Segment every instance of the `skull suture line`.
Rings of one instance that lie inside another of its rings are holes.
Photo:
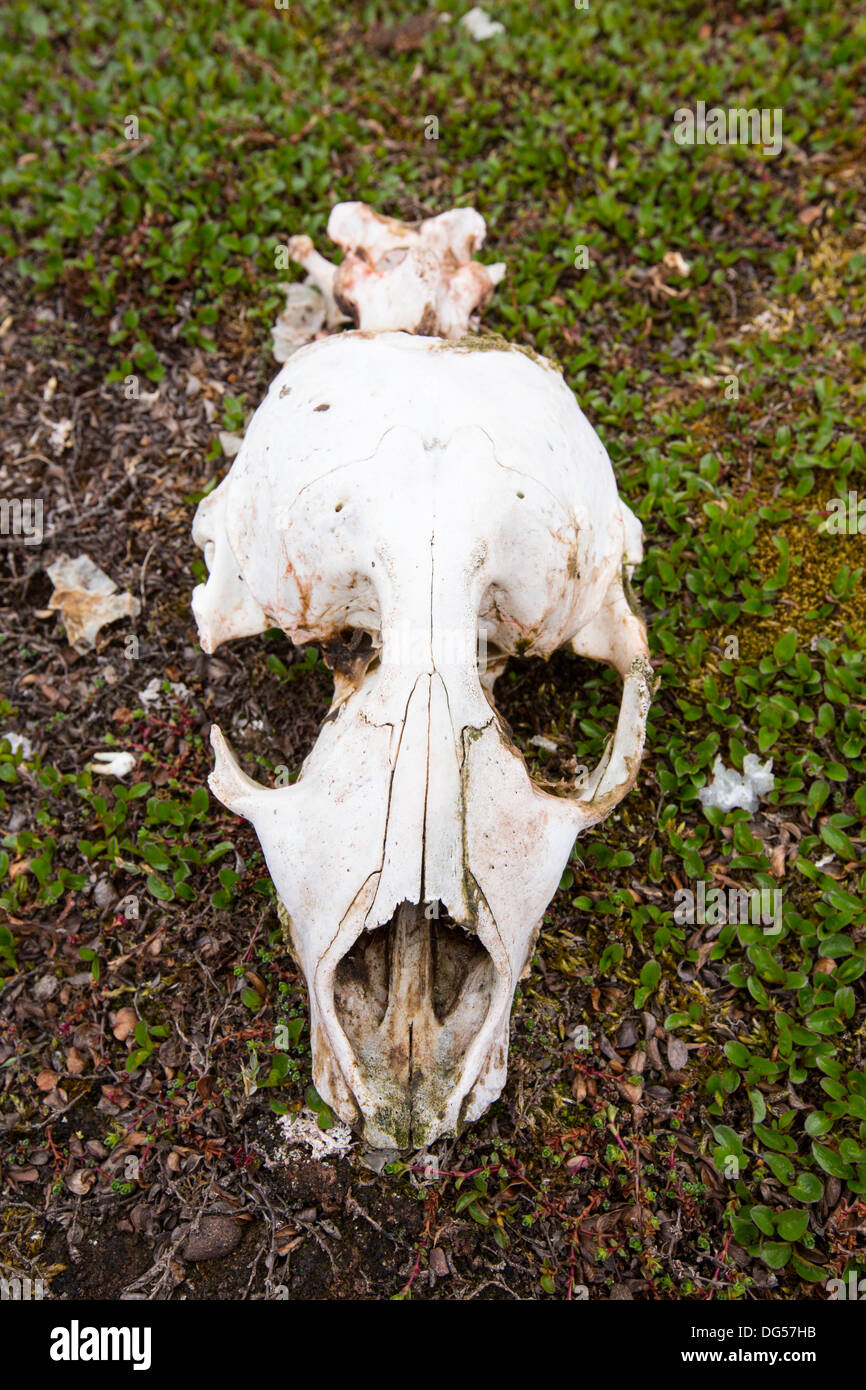
[[[215,726],[212,790],[225,805],[253,822],[290,925],[291,941],[309,989],[315,1087],[334,1109],[376,1146],[418,1147],[478,1117],[504,1086],[512,997],[578,833],[603,818],[635,782],[651,694],[645,628],[626,600],[622,578],[640,558],[640,525],[619,498],[607,453],[555,368],[481,338],[456,344],[398,333],[348,333],[302,348],[275,379],[224,482],[199,506],[193,529],[211,573],[192,599],[203,648],[278,625],[297,643],[321,642],[335,674],[334,702],[295,785],[267,790],[244,774]],[[548,655],[568,642],[579,655],[613,664],[625,682],[617,727],[599,766],[583,785],[555,795],[534,784],[493,705],[492,684],[510,654]],[[485,628],[489,661],[479,672],[475,643]]]

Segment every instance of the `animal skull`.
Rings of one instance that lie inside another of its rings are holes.
[[[470,315],[486,302],[505,273],[504,263],[486,266],[471,258],[483,243],[487,232],[483,217],[472,208],[453,209],[414,226],[379,214],[361,202],[348,202],[335,205],[328,221],[328,236],[346,252],[338,267],[316,252],[308,235],[290,238],[289,255],[303,266],[324,297],[328,326],[332,328],[349,319],[363,331],[378,332],[398,330],[457,339],[468,332]]]
[[[331,710],[294,786],[267,790],[244,774],[216,726],[211,787],[223,804],[253,822],[289,923],[291,941],[309,988],[315,1086],[336,1112],[376,1146],[419,1147],[479,1116],[505,1084],[511,1000],[578,833],[604,817],[634,783],[642,750],[651,691],[645,628],[626,600],[622,579],[641,556],[639,523],[620,499],[607,453],[555,368],[519,349],[483,337],[457,346],[431,338],[350,332],[312,344],[296,353],[271,385],[226,479],[198,508],[193,532],[211,572],[192,597],[203,649],[278,624],[296,643],[321,643],[336,680]],[[586,657],[612,663],[625,682],[617,727],[599,766],[584,784],[552,793],[534,783],[493,704],[493,682],[510,655],[548,655],[564,644]],[[479,672],[475,638],[486,629],[488,666]]]

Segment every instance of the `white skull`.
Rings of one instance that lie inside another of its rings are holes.
[[[468,332],[470,316],[486,302],[505,273],[504,263],[486,266],[472,258],[487,236],[484,219],[474,208],[453,209],[414,226],[380,214],[361,202],[348,202],[335,205],[328,221],[328,236],[346,252],[338,267],[317,253],[309,236],[294,236],[289,243],[289,252],[323,294],[330,328],[348,319],[363,331],[378,332],[398,330],[457,339]]]
[[[332,1107],[376,1146],[419,1147],[479,1116],[505,1083],[511,1001],[579,831],[603,818],[634,783],[642,750],[651,689],[645,629],[625,599],[622,574],[640,558],[640,525],[620,500],[607,453],[554,367],[488,338],[461,345],[401,334],[346,333],[303,348],[281,371],[255,415],[228,477],[199,507],[193,533],[205,549],[211,576],[192,599],[205,651],[227,638],[278,625],[297,643],[320,642],[336,677],[332,707],[295,785],[267,790],[242,772],[216,726],[211,733],[217,763],[209,782],[218,799],[255,825],[309,990],[315,1086]],[[615,666],[625,681],[619,721],[599,767],[584,785],[553,794],[535,784],[493,705],[492,684],[510,654],[547,656],[563,645]],[[475,639],[485,629],[489,665],[479,672]]]

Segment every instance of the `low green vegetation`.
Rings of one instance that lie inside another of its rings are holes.
[[[202,565],[187,535],[192,504],[224,469],[217,430],[241,431],[257,401],[242,364],[270,374],[269,327],[282,304],[278,253],[292,233],[307,232],[327,252],[326,219],[335,201],[356,198],[408,219],[471,203],[488,219],[486,259],[509,267],[484,317],[488,330],[556,360],[611,455],[622,494],[643,522],[646,555],[633,580],[648,627],[658,684],[639,783],[614,816],[577,844],[515,1011],[509,1089],[493,1115],[454,1145],[447,1170],[420,1180],[413,1159],[394,1163],[377,1181],[420,1204],[408,1276],[392,1285],[399,1297],[417,1293],[432,1248],[434,1211],[471,1224],[479,1248],[529,1269],[533,1296],[572,1297],[595,1265],[594,1297],[627,1280],[645,1297],[820,1296],[829,1279],[863,1268],[854,1237],[866,1210],[866,1071],[862,1049],[866,960],[866,626],[864,622],[866,275],[862,98],[866,23],[862,10],[797,0],[771,7],[530,4],[517,0],[494,7],[506,35],[477,44],[455,22],[436,24],[416,42],[371,43],[373,25],[403,23],[425,5],[241,4],[8,0],[0,19],[5,98],[0,115],[0,269],[14,325],[44,304],[64,306],[72,364],[110,384],[136,373],[168,391],[175,363],[234,362],[195,482],[178,500],[171,660],[193,639],[184,604]],[[0,746],[0,974],[7,985],[35,967],[90,976],[77,987],[97,1010],[126,1001],[111,962],[133,949],[140,917],[166,934],[174,966],[137,996],[135,1025],[114,1060],[133,1080],[155,1065],[171,1033],[187,931],[232,934],[226,1049],[211,1053],[207,1088],[189,1057],[173,1065],[172,1094],[191,1097],[181,1125],[161,1117],[155,1129],[222,1161],[195,1126],[219,1102],[240,1125],[252,1096],[268,1117],[310,1106],[325,1132],[335,1121],[311,1085],[304,993],[283,945],[271,887],[254,836],[205,792],[208,752],[192,695],[159,720],[130,707],[110,737],[142,750],[136,783],[107,783],[69,760]],[[597,666],[557,657],[549,668],[513,662],[496,695],[534,771],[559,776],[598,759],[617,715],[619,682]],[[671,135],[675,109],[698,103],[781,109],[785,143],[775,159],[754,145],[678,147]],[[310,690],[320,702],[328,684],[317,650],[297,655],[270,637],[255,674],[287,725]],[[677,921],[676,894],[706,888],[779,894],[778,921]],[[754,812],[703,807],[716,758],[740,772],[749,753],[773,761],[774,787]],[[10,627],[0,647],[7,697],[0,718],[40,742],[16,679],[34,655],[28,634]],[[74,960],[37,956],[34,924],[75,912]],[[3,1064],[20,1099],[29,1084],[17,1033]],[[93,883],[108,874],[122,901],[108,917],[93,904]],[[264,781],[283,761],[265,736],[249,756]],[[844,531],[827,525],[836,498],[848,503]],[[589,1042],[575,1048],[569,1031],[583,1022]],[[61,1013],[47,1049],[65,1038]]]

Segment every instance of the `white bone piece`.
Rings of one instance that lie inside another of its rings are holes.
[[[138,615],[141,609],[140,601],[127,592],[117,593],[117,584],[84,553],[73,558],[63,553],[45,570],[55,587],[49,600],[48,609],[60,611],[70,644],[79,652],[87,652],[95,646],[97,636],[101,629],[123,617]]]
[[[309,990],[314,1080],[320,1095],[374,1146],[420,1147],[480,1116],[505,1084],[511,1001],[578,833],[606,816],[636,780],[652,687],[645,628],[627,601],[622,578],[640,559],[640,525],[619,497],[609,456],[553,366],[493,338],[466,339],[458,345],[419,336],[350,332],[301,348],[274,381],[224,482],[200,505],[193,534],[205,546],[211,576],[192,599],[204,649],[275,623],[297,643],[319,642],[336,679],[331,710],[294,786],[268,789],[245,775],[215,725],[213,793],[255,826]],[[534,782],[493,703],[493,682],[509,656],[548,655],[566,644],[583,656],[612,664],[624,681],[619,721],[599,766],[584,784],[550,790]],[[478,670],[478,631],[486,634],[487,670]]]
[[[459,23],[474,39],[481,41],[505,33],[505,27],[498,21],[493,20],[482,8],[476,6],[471,9],[460,19]]]
[[[377,333],[399,330],[458,339],[469,332],[470,317],[483,306],[505,273],[504,263],[486,266],[473,259],[487,236],[484,218],[472,208],[453,209],[414,225],[383,216],[359,201],[336,204],[329,218],[328,235],[346,253],[339,267],[327,261],[315,249],[308,235],[290,238],[289,255],[307,270],[309,279],[322,292],[330,329],[349,318],[360,330]]]

